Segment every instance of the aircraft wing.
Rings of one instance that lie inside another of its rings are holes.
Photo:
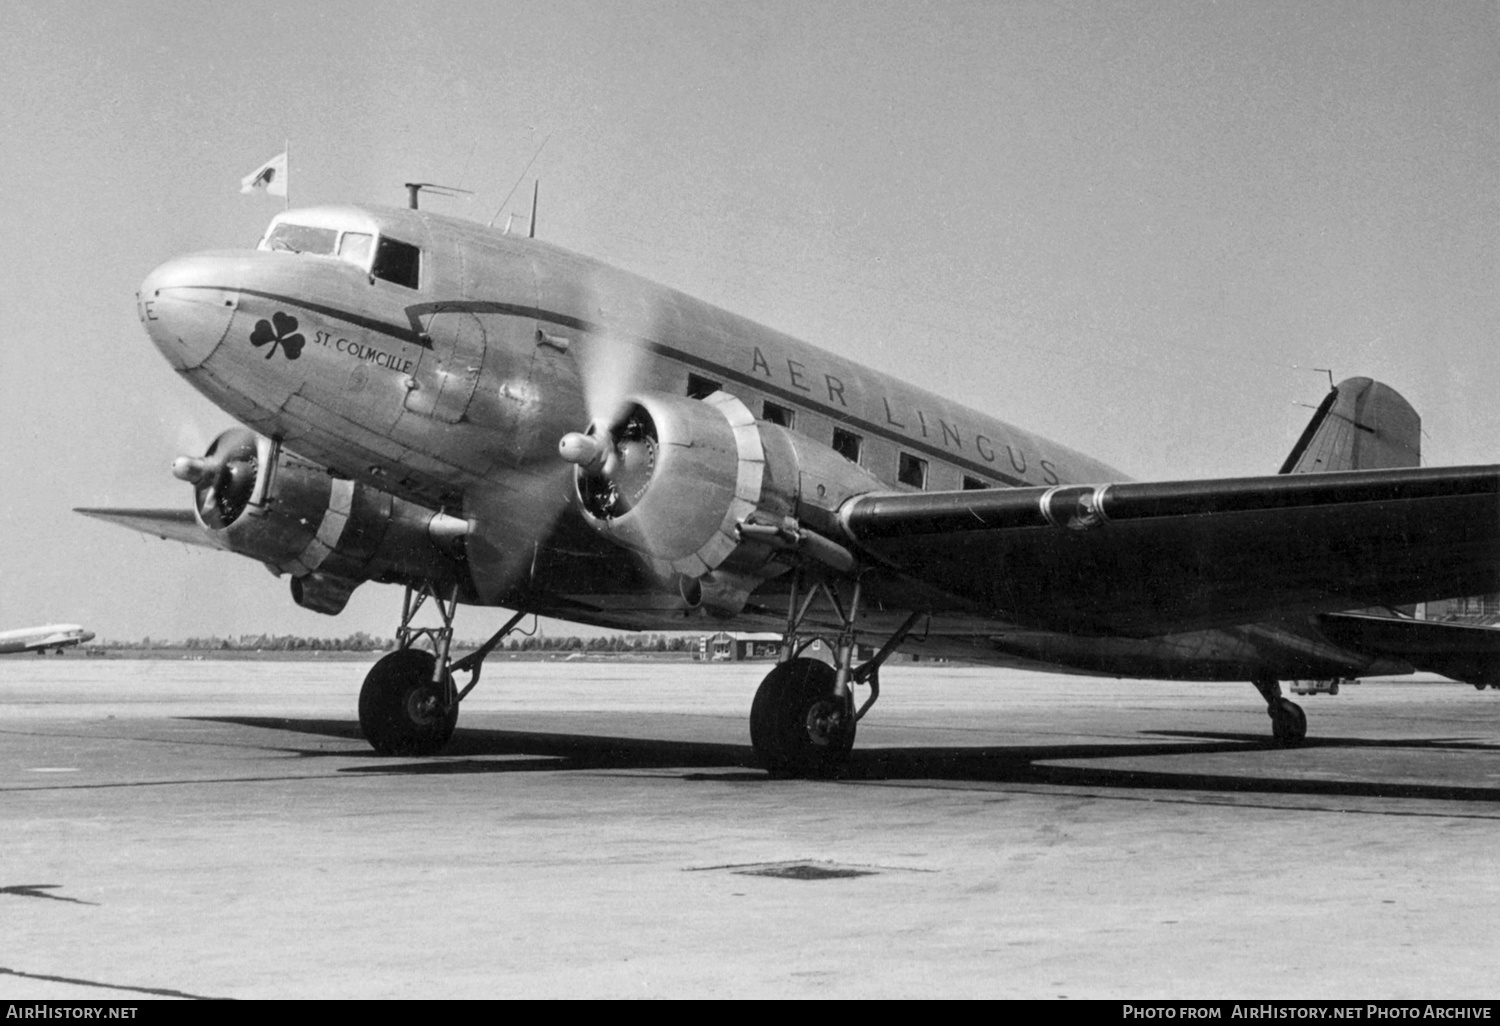
[[[838,515],[845,535],[875,561],[1017,623],[1075,633],[1145,637],[1219,626],[1500,590],[1500,465],[1456,468],[1391,469],[1217,480],[867,495],[850,500]]]
[[[220,548],[203,528],[191,510],[175,509],[133,509],[75,508],[74,512],[165,539],[216,549]]]

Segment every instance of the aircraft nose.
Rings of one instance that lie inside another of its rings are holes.
[[[155,268],[145,279],[137,296],[138,314],[151,340],[173,366],[180,371],[190,370],[202,364],[220,343],[228,330],[238,303],[238,272],[241,261],[229,254],[201,253],[172,259]]]

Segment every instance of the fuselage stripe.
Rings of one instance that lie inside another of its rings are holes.
[[[245,288],[229,289],[218,286],[185,286],[191,288],[210,288],[220,291],[235,291],[245,295],[255,296],[307,310],[330,318],[339,320],[393,337],[404,343],[415,345],[428,349],[432,348],[431,340],[416,328],[398,325],[362,315],[346,310],[283,294]]]

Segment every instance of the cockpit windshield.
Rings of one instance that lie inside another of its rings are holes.
[[[324,255],[334,255],[339,233],[334,229],[282,222],[274,225],[262,243],[261,248],[265,249]]]
[[[262,250],[317,256],[338,260],[359,268],[374,280],[380,280],[411,289],[419,289],[421,277],[421,251],[419,247],[379,232],[377,223],[356,208],[306,208],[276,216],[259,245]]]

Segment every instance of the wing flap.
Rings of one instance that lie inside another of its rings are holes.
[[[1201,481],[873,495],[852,499],[839,514],[845,533],[877,561],[1019,623],[1065,631],[1142,637],[1291,616],[1494,591],[1500,588],[1500,466],[1366,471]]]
[[[177,509],[135,509],[75,508],[74,512],[96,519],[162,538],[215,549],[221,548],[200,524],[192,511]]]
[[[1417,669],[1437,673],[1467,683],[1500,687],[1500,628],[1410,619],[1399,619],[1352,613],[1320,615],[1319,622],[1324,633],[1337,643],[1402,659]]]

